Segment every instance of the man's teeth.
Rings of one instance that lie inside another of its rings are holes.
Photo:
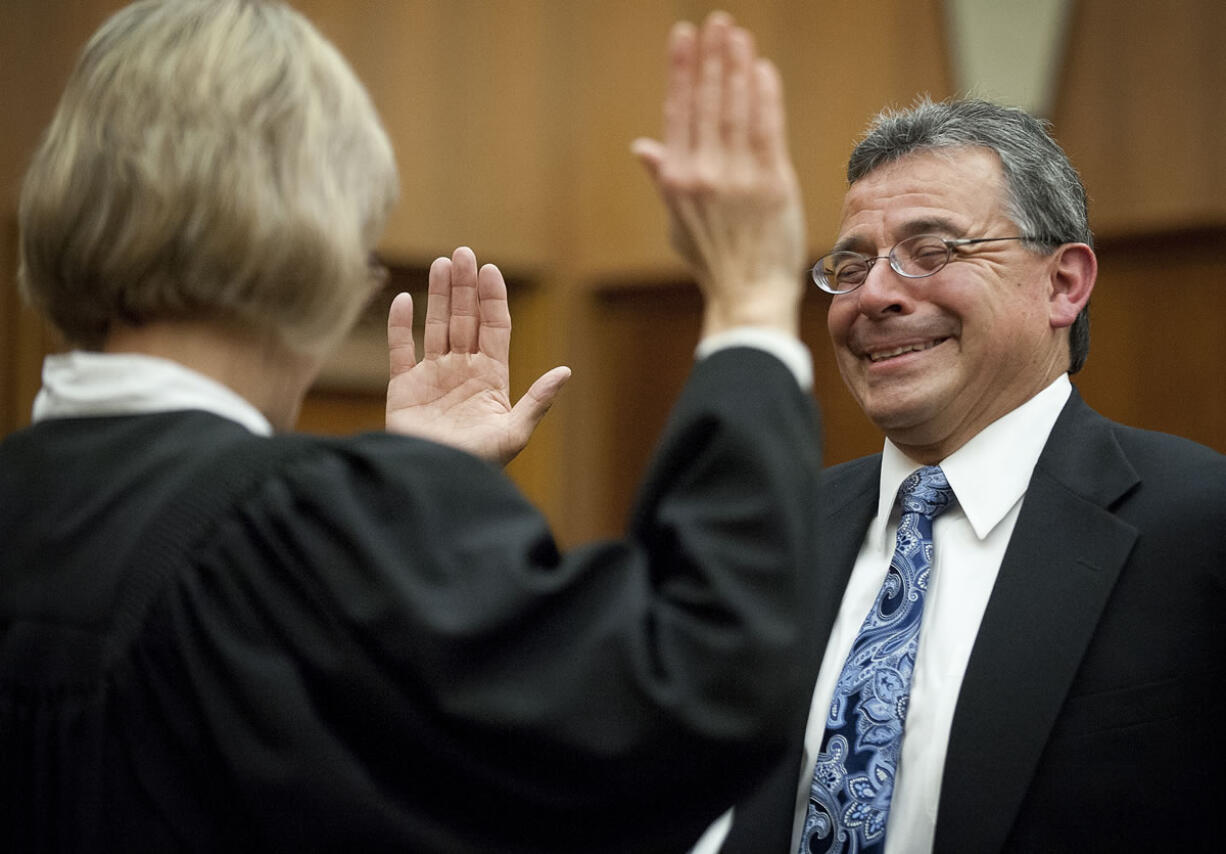
[[[869,353],[868,357],[872,362],[876,362],[901,355],[905,353],[927,350],[939,344],[942,339],[907,345],[888,350],[877,351]]]

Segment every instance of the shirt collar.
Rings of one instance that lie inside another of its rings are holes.
[[[1053,427],[1071,392],[1072,386],[1067,374],[1061,374],[1049,386],[1026,402],[989,425],[940,463],[958,501],[958,505],[980,540],[984,539],[1024,495],[1035,466]],[[922,465],[910,458],[887,438],[882,455],[878,512],[869,536],[884,539],[886,524],[896,503],[897,492],[904,479]]]
[[[50,356],[44,360],[41,388],[34,402],[33,417],[34,422],[59,418],[126,415],[188,410],[203,410],[236,422],[258,435],[271,435],[272,427],[268,419],[246,400],[227,386],[171,360],[140,354],[120,354],[74,351]]]

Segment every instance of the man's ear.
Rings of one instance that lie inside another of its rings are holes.
[[[1049,270],[1050,280],[1049,316],[1052,328],[1064,328],[1070,326],[1088,302],[1096,280],[1097,272],[1097,261],[1094,251],[1085,243],[1071,243],[1060,246],[1052,258]]]

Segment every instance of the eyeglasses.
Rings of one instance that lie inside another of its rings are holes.
[[[922,278],[934,275],[955,258],[954,249],[973,244],[997,241],[1031,239],[1023,236],[947,239],[928,234],[921,234],[903,239],[894,245],[886,256],[869,256],[855,251],[836,251],[820,257],[810,272],[817,287],[831,294],[844,294],[854,290],[863,284],[876,260],[887,259],[895,272],[906,278]]]

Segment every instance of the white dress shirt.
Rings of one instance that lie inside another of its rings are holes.
[[[903,737],[901,759],[888,819],[885,854],[926,854],[932,850],[943,768],[955,707],[974,642],[1037,460],[1072,389],[1064,373],[1047,388],[1021,406],[997,420],[940,463],[958,501],[934,522],[935,559],[925,603]],[[877,515],[869,527],[854,567],[819,671],[805,740],[804,773],[799,791],[792,847],[796,851],[807,806],[811,779],[835,685],[852,644],[882,584],[892,556],[900,513],[895,496],[904,479],[920,466],[887,440],[883,451]]]
[[[944,762],[956,703],[973,645],[1034,468],[1072,386],[1064,373],[1039,394],[987,427],[940,464],[958,500],[934,522],[935,559],[927,593],[903,739],[902,754],[887,826],[885,854],[931,854]],[[797,851],[808,803],[812,775],[836,683],[853,642],[882,585],[892,557],[900,514],[895,497],[904,479],[921,466],[887,439],[883,450],[877,513],[869,527],[849,580],[824,656],[812,698],[790,853]],[[732,809],[711,826],[691,854],[711,854],[719,850],[734,819]]]
[[[173,361],[147,355],[74,351],[46,357],[43,364],[42,385],[33,405],[33,422],[58,418],[140,414],[186,410],[203,410],[237,422],[258,435],[271,435],[273,429],[267,418],[245,399],[225,385]]]

